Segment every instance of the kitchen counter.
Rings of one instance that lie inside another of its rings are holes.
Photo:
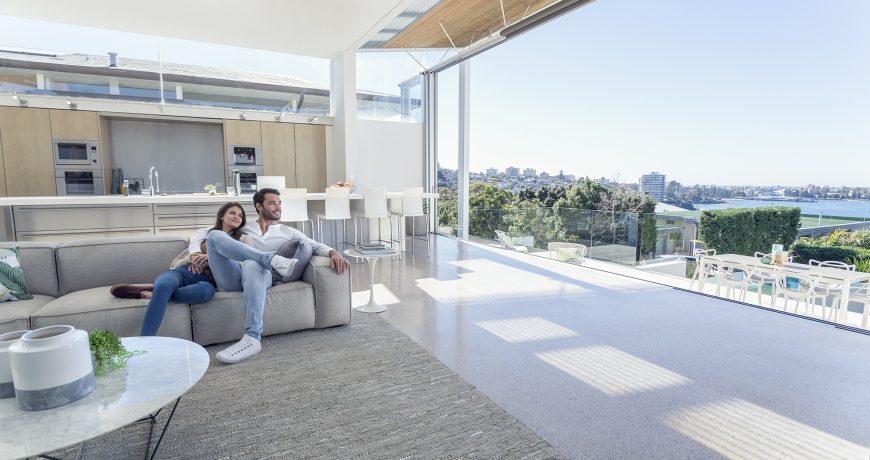
[[[6,224],[6,240],[59,242],[86,237],[126,236],[147,234],[188,236],[196,229],[213,224],[218,207],[227,202],[236,201],[242,204],[249,216],[256,216],[253,204],[253,195],[237,196],[200,194],[150,195],[61,196],[51,197],[0,197],[0,210],[5,208],[4,217]],[[313,219],[324,210],[325,193],[308,193],[308,215]],[[363,194],[351,193],[352,210],[362,210]],[[388,197],[394,205],[402,198],[402,192],[388,192]],[[436,193],[425,193],[424,198],[437,199]]]
[[[0,206],[52,206],[75,205],[107,205],[130,204],[160,204],[183,203],[211,203],[218,204],[236,200],[241,203],[251,203],[253,195],[230,196],[223,194],[214,195],[202,194],[177,194],[175,195],[132,195],[128,196],[118,195],[86,196],[0,197]],[[323,201],[326,193],[308,193],[308,201]],[[402,197],[402,192],[388,192],[388,199],[398,199]],[[362,194],[352,193],[349,199],[360,200],[364,198]],[[425,193],[423,198],[437,198],[437,193]]]

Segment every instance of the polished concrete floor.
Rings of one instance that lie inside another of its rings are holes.
[[[828,324],[707,297],[640,280],[443,237],[433,237],[432,257],[426,258],[424,245],[418,243],[416,255],[376,265],[375,298],[389,307],[381,315],[562,452],[573,458],[870,458],[870,336],[840,329]],[[368,301],[368,267],[353,265],[354,305]]]

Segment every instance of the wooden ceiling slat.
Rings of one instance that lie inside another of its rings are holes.
[[[451,43],[440,26],[443,25],[456,47],[463,48],[484,37],[505,27],[499,0],[444,0],[390,40],[383,48],[452,48]],[[559,0],[503,0],[505,16],[509,25],[521,20],[524,14],[529,15]]]

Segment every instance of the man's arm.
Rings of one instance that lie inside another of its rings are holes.
[[[292,238],[298,238],[310,244],[315,255],[329,257],[331,261],[331,266],[340,274],[349,268],[349,264],[347,260],[341,256],[339,252],[332,248],[308,237],[297,229],[290,227],[286,227],[291,230]]]

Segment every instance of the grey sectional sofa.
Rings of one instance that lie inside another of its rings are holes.
[[[0,333],[23,329],[32,329],[65,323],[84,330],[107,329],[121,336],[138,336],[148,300],[117,299],[110,295],[109,286],[119,283],[151,283],[187,245],[186,239],[176,237],[147,236],[80,240],[60,244],[37,242],[0,242],[1,247],[18,246],[21,252],[21,263],[28,289],[34,295],[34,299],[0,303]],[[314,256],[300,281],[274,286],[267,291],[263,335],[267,335],[312,328],[322,328],[350,323],[351,293],[349,272],[339,275],[330,267],[328,258]],[[158,334],[192,340],[204,345],[237,340],[242,336],[244,327],[244,309],[240,292],[218,292],[210,302],[196,305],[170,303]]]

